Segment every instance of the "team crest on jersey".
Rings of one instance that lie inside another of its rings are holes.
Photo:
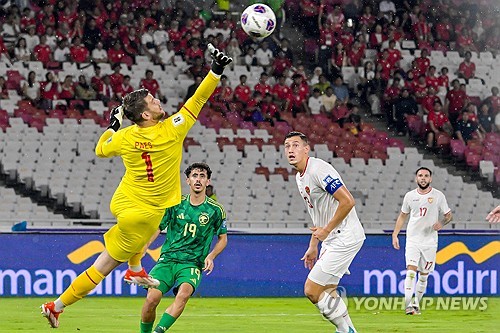
[[[305,192],[309,195],[310,195],[310,189],[307,185],[305,188]]]
[[[182,114],[176,114],[172,119],[172,123],[174,126],[178,126],[184,123],[185,120]]]
[[[433,204],[432,203],[434,199],[431,197],[430,197],[426,200],[428,200],[429,204]]]
[[[206,213],[201,213],[199,217],[199,222],[201,226],[202,226],[206,225],[209,221],[209,215]]]

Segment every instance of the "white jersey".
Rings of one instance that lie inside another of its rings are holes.
[[[438,242],[438,232],[433,229],[433,225],[438,222],[439,214],[446,214],[450,211],[444,194],[440,191],[432,188],[430,192],[426,194],[420,194],[416,189],[409,192],[405,195],[402,206],[401,211],[406,214],[410,214],[410,216],[406,233],[407,242],[411,242],[426,246],[437,246]]]
[[[325,227],[330,221],[336,212],[339,202],[334,198],[333,194],[344,185],[339,173],[329,163],[317,158],[309,157],[304,172],[296,174],[296,180],[299,191],[304,200],[314,226],[321,227]],[[322,245],[328,247],[335,247],[339,245],[350,245],[361,241],[365,239],[364,231],[354,207],[342,222],[329,235],[325,240]]]

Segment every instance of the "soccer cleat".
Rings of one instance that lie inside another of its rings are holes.
[[[415,312],[415,308],[412,306],[408,306],[405,311],[406,315],[413,315],[417,314]]]
[[[58,328],[59,324],[58,318],[59,316],[63,311],[59,312],[55,311],[55,306],[54,302],[48,302],[41,305],[41,312],[44,317],[48,320],[49,324],[52,328]]]
[[[144,268],[139,272],[135,272],[129,269],[126,272],[124,277],[124,281],[130,284],[135,284],[142,287],[147,288],[155,288],[159,286],[160,282],[156,279],[155,279],[146,273],[146,272]]]
[[[415,305],[413,305],[414,313],[414,315],[421,315],[421,312],[419,306]]]

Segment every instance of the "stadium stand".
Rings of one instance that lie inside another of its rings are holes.
[[[456,228],[482,227],[470,223],[486,213],[494,205],[500,181],[499,88],[498,28],[498,14],[487,10],[480,32],[471,18],[465,28],[473,31],[472,40],[461,40],[458,26],[443,27],[436,23],[452,9],[467,6],[465,1],[441,4],[427,22],[419,22],[415,13],[428,11],[424,5],[416,7],[405,23],[400,18],[411,9],[401,7],[389,17],[378,15],[378,8],[372,8],[375,16],[365,17],[360,6],[353,9],[357,14],[351,22],[344,15],[332,17],[334,1],[322,1],[324,27],[318,27],[318,17],[304,12],[298,1],[284,1],[289,20],[280,32],[267,39],[275,62],[271,68],[260,67],[258,57],[262,43],[246,36],[238,27],[233,16],[227,13],[207,12],[218,25],[216,36],[205,36],[206,19],[196,17],[196,28],[185,27],[189,6],[161,8],[153,1],[134,2],[131,8],[117,6],[111,13],[104,6],[98,19],[84,9],[82,15],[84,46],[91,56],[80,63],[63,55],[71,52],[75,31],[71,31],[81,2],[63,4],[71,8],[72,18],[65,17],[50,2],[40,8],[35,1],[28,1],[32,17],[24,17],[14,4],[5,13],[14,17],[17,24],[4,26],[0,47],[0,161],[3,183],[25,194],[21,197],[4,185],[0,190],[13,200],[2,203],[0,219],[14,220],[43,218],[53,220],[76,218],[99,219],[103,224],[113,218],[107,205],[123,171],[120,159],[100,160],[93,153],[95,142],[108,122],[110,110],[119,103],[119,94],[128,91],[123,79],[129,75],[131,89],[146,87],[162,100],[163,108],[172,114],[180,106],[195,86],[195,77],[207,69],[194,63],[197,55],[205,62],[207,54],[190,54],[193,38],[225,48],[230,39],[236,39],[243,54],[227,72],[228,86],[217,90],[186,140],[182,170],[192,161],[205,161],[214,168],[213,182],[220,201],[227,207],[231,228],[304,228],[309,218],[295,188],[292,170],[284,160],[282,143],[287,131],[298,130],[307,133],[311,141],[312,155],[332,163],[340,172],[358,201],[357,209],[366,228],[381,229],[396,218],[402,195],[414,186],[412,171],[418,166],[429,166],[435,173],[435,186],[445,192],[457,214]],[[480,128],[466,142],[455,137],[455,130],[436,134],[436,145],[422,154],[430,110],[426,109],[428,86],[436,86],[438,100],[449,109],[454,105],[450,84],[455,78],[465,85],[456,112],[468,111]],[[334,103],[332,109],[311,110],[310,96],[317,83],[309,73],[319,66],[331,85],[340,75],[349,89],[348,103]],[[41,46],[35,45],[28,61],[18,59],[9,32],[11,28],[23,36],[28,21],[37,26],[37,35],[49,39],[49,61],[43,61]],[[178,21],[181,29],[165,28],[170,41],[156,39],[152,48],[129,36],[128,28],[136,28],[139,37],[151,23],[160,34],[156,24],[161,21],[169,27]],[[418,105],[418,113],[405,115],[403,133],[395,129],[396,105],[402,88],[408,88]],[[92,57],[96,45],[84,34],[90,20],[99,21],[98,28],[107,58],[104,62]],[[276,67],[280,51],[295,65],[283,71],[286,85],[280,85]],[[119,21],[120,10],[134,10],[138,19],[148,17],[146,25]],[[483,181],[470,184],[447,170],[446,162],[468,169],[467,179]],[[45,33],[44,18],[54,19],[55,37]],[[471,66],[465,56],[468,51],[475,70],[471,77],[464,76],[460,68]],[[64,36],[58,29],[61,17],[70,21],[70,33]],[[62,89],[66,76],[73,76],[72,93]],[[299,36],[285,35],[287,25],[303,31]],[[395,77],[401,78],[400,87],[392,92],[388,90]],[[429,74],[431,65],[439,72],[446,66],[448,75]],[[311,8],[319,9],[319,1],[301,0]],[[334,52],[333,45],[344,44],[344,52]],[[68,50],[57,46],[62,41],[70,42]],[[226,21],[233,30],[228,33],[221,28]],[[353,13],[352,3],[346,2],[343,7]],[[153,70],[153,79],[146,79],[146,70]],[[78,84],[81,74],[89,84]],[[376,24],[382,26],[379,37],[375,31]],[[119,74],[114,73],[116,63],[121,64]],[[241,75],[246,75],[246,84],[241,83]],[[163,58],[171,50],[175,56]],[[423,84],[418,84],[418,77],[423,75]]]

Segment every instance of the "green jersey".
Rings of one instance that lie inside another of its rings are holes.
[[[164,216],[159,226],[160,230],[166,230],[166,239],[161,249],[160,260],[164,262],[193,263],[202,268],[204,265],[204,261],[209,252],[214,235],[219,235],[227,233],[226,220],[226,213],[222,205],[215,201],[207,197],[203,203],[197,206],[193,206],[190,202],[190,195],[183,196],[180,204],[166,209]]]

